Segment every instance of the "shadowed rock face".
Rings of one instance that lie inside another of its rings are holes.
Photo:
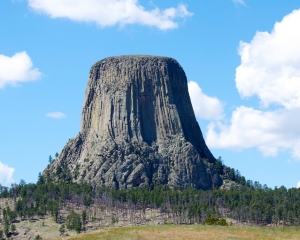
[[[91,67],[83,108],[80,134],[68,142],[57,159],[44,171],[44,175],[50,176],[54,179],[72,177],[73,181],[85,181],[92,184],[102,185],[119,188],[124,188],[157,184],[167,184],[182,187],[193,187],[203,189],[209,189],[221,185],[222,181],[212,166],[215,160],[205,143],[199,126],[195,118],[188,92],[186,76],[181,66],[173,58],[150,56],[122,56],[107,58],[96,63]]]

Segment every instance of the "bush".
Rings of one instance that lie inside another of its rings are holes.
[[[228,226],[228,222],[227,224],[226,219],[220,218],[221,219],[214,217],[210,217],[212,218],[209,218],[205,221],[201,223],[204,225],[217,225],[224,226]]]
[[[111,221],[112,219],[112,224],[118,223],[118,221],[119,221],[117,217],[113,216],[112,215]]]
[[[226,220],[226,219],[221,218],[220,220],[219,218],[218,225],[224,226],[228,226],[228,224]]]

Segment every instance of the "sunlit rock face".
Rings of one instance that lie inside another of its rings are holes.
[[[201,131],[194,114],[188,92],[186,74],[176,60],[167,57],[147,56],[138,55],[136,56],[122,56],[106,58],[94,64],[90,71],[82,113],[81,129],[79,135],[69,141],[58,157],[44,172],[44,176],[50,176],[53,180],[66,179],[70,181],[79,182],[83,181],[93,185],[121,188],[165,184],[182,188],[191,187],[202,189],[210,189],[222,185],[222,180],[213,167],[215,159],[205,144]]]

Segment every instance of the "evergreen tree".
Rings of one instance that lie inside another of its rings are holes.
[[[45,183],[44,177],[42,176],[41,172],[39,172],[38,179],[38,180],[37,184],[41,184]]]
[[[8,237],[9,231],[9,227],[8,223],[5,222],[4,225],[3,229],[4,227],[4,233],[6,237]]]
[[[11,232],[15,232],[16,231],[16,227],[15,224],[11,224],[10,228],[11,230]]]
[[[80,215],[76,213],[72,210],[68,216],[67,217],[66,221],[66,225],[69,230],[74,230],[78,233],[82,232],[81,231],[82,224]]]
[[[63,223],[59,229],[60,235],[62,236],[65,232],[65,226]]]

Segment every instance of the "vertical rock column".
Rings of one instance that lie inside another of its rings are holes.
[[[81,172],[73,181],[84,181],[107,186],[123,188],[153,184],[166,184],[184,187],[192,187],[204,189],[209,189],[222,184],[222,180],[213,167],[215,159],[207,147],[194,114],[188,91],[186,74],[176,60],[167,57],[147,56],[138,55],[136,56],[123,56],[106,58],[94,64],[90,71],[82,113],[82,118],[80,134],[68,143],[56,161],[49,168],[54,170],[62,162],[67,163],[70,171],[74,176],[74,170]]]

